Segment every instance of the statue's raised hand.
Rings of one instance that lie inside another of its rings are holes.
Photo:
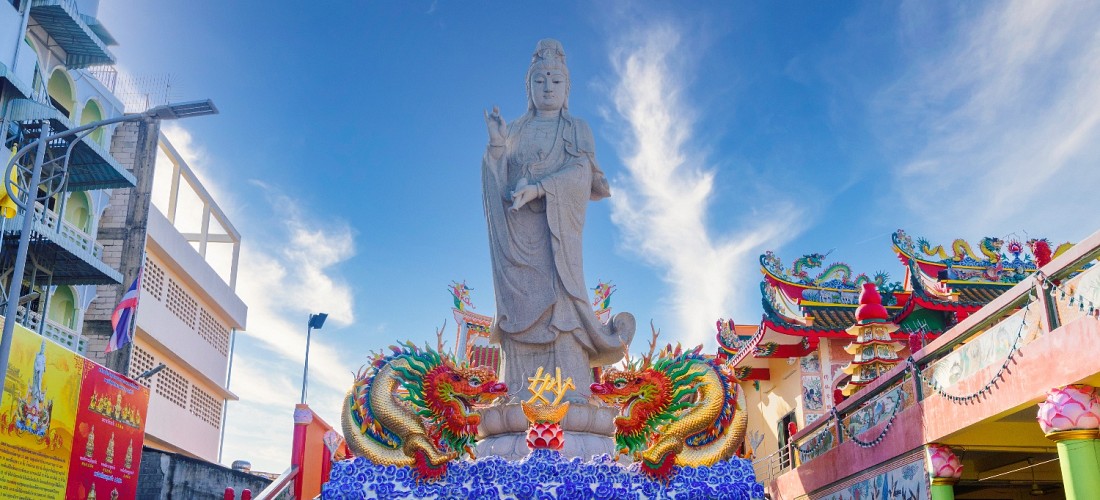
[[[506,124],[499,111],[499,107],[494,106],[491,114],[485,110],[485,117],[489,138],[489,144],[492,146],[504,146],[507,131]]]

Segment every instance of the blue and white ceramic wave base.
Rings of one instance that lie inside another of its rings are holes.
[[[406,498],[411,499],[545,499],[763,499],[764,488],[757,483],[749,461],[735,458],[709,467],[679,468],[667,486],[649,479],[638,471],[638,463],[623,467],[605,454],[583,463],[578,457],[567,461],[556,451],[536,450],[523,460],[511,463],[498,457],[488,457],[472,461],[451,462],[443,480],[418,484],[410,468],[376,465],[362,458],[334,463],[329,482],[323,486],[322,499]]]

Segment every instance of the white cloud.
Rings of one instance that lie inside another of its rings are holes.
[[[797,232],[797,210],[788,205],[768,213],[784,215],[762,215],[726,234],[716,234],[706,225],[716,171],[700,152],[707,148],[693,143],[694,115],[683,93],[691,70],[686,62],[687,44],[681,44],[683,34],[669,24],[647,26],[616,41],[611,57],[617,77],[612,93],[615,109],[627,129],[618,147],[628,174],[615,181],[612,199],[612,220],[625,232],[626,246],[663,271],[663,278],[671,287],[671,302],[678,318],[675,339],[687,345],[702,343],[713,345],[713,321],[733,314],[734,297],[757,296],[754,258],[764,245],[778,245]],[[746,202],[745,211],[753,210]]]
[[[269,186],[255,182],[266,194],[269,205],[280,213],[281,229],[262,240],[244,238],[242,246],[238,293],[249,307],[248,330],[239,335],[231,389],[239,393],[241,400],[230,405],[223,460],[248,459],[257,470],[280,472],[290,463],[291,417],[294,404],[299,403],[307,321],[309,313],[326,312],[330,314],[325,330],[354,323],[352,288],[333,269],[355,254],[352,230],[343,222],[320,223],[296,209],[297,201]],[[325,339],[324,330],[314,332],[310,345],[308,402],[323,419],[338,428],[339,418],[336,411],[351,379],[352,366],[344,362],[338,349]]]
[[[937,16],[901,15],[903,39],[912,44],[910,68],[876,97],[872,119],[887,125],[886,130],[899,141],[920,145],[895,165],[896,194],[911,211],[926,219],[927,228],[948,228],[959,235],[998,235],[1016,230],[1049,231],[1060,236],[1083,237],[1100,224],[1099,211],[1082,209],[1100,183],[1100,171],[1095,164],[1100,155],[1100,31],[1100,5],[1093,2],[1009,2],[982,4],[984,10],[973,16],[961,15],[943,50],[916,50],[929,46],[929,34],[942,32]],[[916,3],[911,10],[927,8]]]

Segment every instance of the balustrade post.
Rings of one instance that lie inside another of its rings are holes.
[[[1078,384],[1049,390],[1046,401],[1039,404],[1038,421],[1047,438],[1056,441],[1065,493],[1068,500],[1100,499],[1100,413],[1100,398],[1095,387]]]
[[[948,446],[935,443],[931,443],[925,446],[925,462],[930,480],[930,492],[932,500],[954,500],[954,486],[962,475],[962,466],[958,458]]]

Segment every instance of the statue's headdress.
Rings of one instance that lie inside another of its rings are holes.
[[[534,52],[526,77],[525,85],[528,95],[529,110],[534,110],[534,102],[530,92],[530,82],[536,71],[559,70],[566,76],[566,94],[563,108],[568,110],[568,97],[571,86],[571,81],[563,47],[559,41],[552,39],[542,39],[538,43]]]

